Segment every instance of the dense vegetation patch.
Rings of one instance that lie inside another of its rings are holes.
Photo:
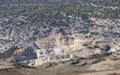
[[[58,19],[60,20],[64,19],[67,20],[68,18],[68,16],[77,17],[82,17],[83,19],[87,19],[88,17],[92,17],[107,18],[116,19],[114,18],[119,18],[120,16],[119,17],[120,12],[119,8],[118,9],[116,8],[116,10],[114,7],[118,7],[119,7],[119,6],[120,2],[119,0],[89,0],[91,1],[83,0],[74,0],[76,1],[68,0],[57,0],[59,1],[53,0],[54,1],[50,0],[0,0],[0,7],[1,5],[0,10],[1,10],[0,13],[0,17],[5,16],[13,15],[15,16],[22,15],[29,16],[27,17],[32,18],[33,21],[36,20],[40,21],[43,20],[49,21],[49,19],[56,19],[54,20]],[[114,9],[112,9],[110,8],[114,8]],[[93,4],[95,5],[92,5]]]

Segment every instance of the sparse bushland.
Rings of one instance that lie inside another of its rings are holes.
[[[31,1],[27,0],[29,1],[25,0],[27,1],[21,0],[10,0],[12,1],[6,0],[2,1],[2,0],[0,1],[1,5],[5,5],[7,4],[13,5],[9,7],[9,5],[8,6],[7,8],[7,6],[3,7],[1,6],[0,9],[1,9],[0,14],[1,18],[2,16],[6,16],[15,15],[13,16],[24,15],[29,17],[27,18],[30,18],[33,22],[36,21],[49,21],[50,18],[58,20],[68,18],[67,16],[77,17],[81,17],[85,19],[87,19],[87,17],[93,17],[93,16],[104,18],[108,18],[113,19],[118,18],[120,17],[119,14],[119,9],[113,9],[109,8],[109,7],[105,9],[104,7],[107,6],[110,6],[114,8],[114,6],[119,7],[119,5],[120,1],[118,0],[112,1],[114,0],[102,0],[96,1],[98,0],[83,1],[83,4],[78,1],[80,0],[73,1],[69,0],[71,1],[66,1],[63,0],[63,3],[62,1],[58,1],[58,2],[56,1],[53,3],[50,1],[36,0],[34,1],[32,0]],[[90,4],[91,3],[95,4],[102,7],[98,8],[100,7],[96,7]],[[16,4],[19,6],[14,6],[15,3]],[[19,3],[21,3],[21,5],[17,4]],[[41,4],[40,6],[36,4]],[[28,4],[28,5],[24,5],[24,4]],[[102,6],[103,4],[104,6],[103,8]],[[31,4],[32,4],[34,5],[29,5]],[[97,14],[100,13],[102,14]],[[66,2],[66,4],[64,3]],[[65,15],[66,13],[66,17]]]
[[[102,61],[105,61],[105,57],[107,57],[112,53],[104,53],[102,54],[97,54],[91,55],[92,60],[93,59],[96,59],[96,63],[98,63]],[[95,63],[95,62],[94,61],[94,63]]]

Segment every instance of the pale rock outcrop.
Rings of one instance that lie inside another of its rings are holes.
[[[32,46],[27,49],[31,48],[33,50],[28,52],[23,51],[23,55],[21,54],[19,58],[20,59],[22,60],[18,61],[20,63],[25,64],[31,66],[36,66],[41,65],[48,62],[56,62],[56,63],[60,61],[66,61],[76,58],[82,58],[87,57],[94,54],[100,54],[104,51],[106,52],[110,52],[114,49],[116,50],[114,46],[111,45],[115,44],[113,42],[114,40],[109,41],[109,38],[108,40],[103,37],[103,38],[98,36],[90,35],[92,36],[76,34],[72,35],[64,36],[60,33],[56,33],[55,35],[55,33],[45,38],[38,39],[35,43],[35,48],[34,45],[30,45]],[[31,57],[32,58],[27,58],[27,57]],[[116,46],[118,49],[120,48]],[[25,54],[27,55],[24,55]]]

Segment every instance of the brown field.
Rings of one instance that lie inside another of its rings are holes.
[[[34,69],[26,68],[16,68],[11,66],[7,66],[3,67],[5,66],[0,66],[1,71],[0,69],[0,75],[120,75],[120,68],[117,68],[113,70],[98,71],[91,71],[87,70],[89,66],[83,66],[83,67],[76,65],[70,65],[70,62],[69,62],[62,64],[62,63],[58,65],[52,67],[41,69],[43,68],[38,67]]]

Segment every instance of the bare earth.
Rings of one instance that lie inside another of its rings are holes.
[[[112,71],[107,71],[95,72],[91,73],[79,74],[77,75],[114,75],[112,74],[116,75],[120,75],[120,70],[110,70]]]
[[[71,68],[71,66],[65,68],[64,69],[62,68],[58,68],[58,69],[57,71],[56,67],[53,67],[45,69],[16,69],[5,71],[0,71],[0,75],[120,75],[120,69],[118,70],[105,71],[93,72],[82,72],[77,70],[80,70],[80,66],[79,68],[75,67]],[[117,74],[114,74],[115,73]]]

